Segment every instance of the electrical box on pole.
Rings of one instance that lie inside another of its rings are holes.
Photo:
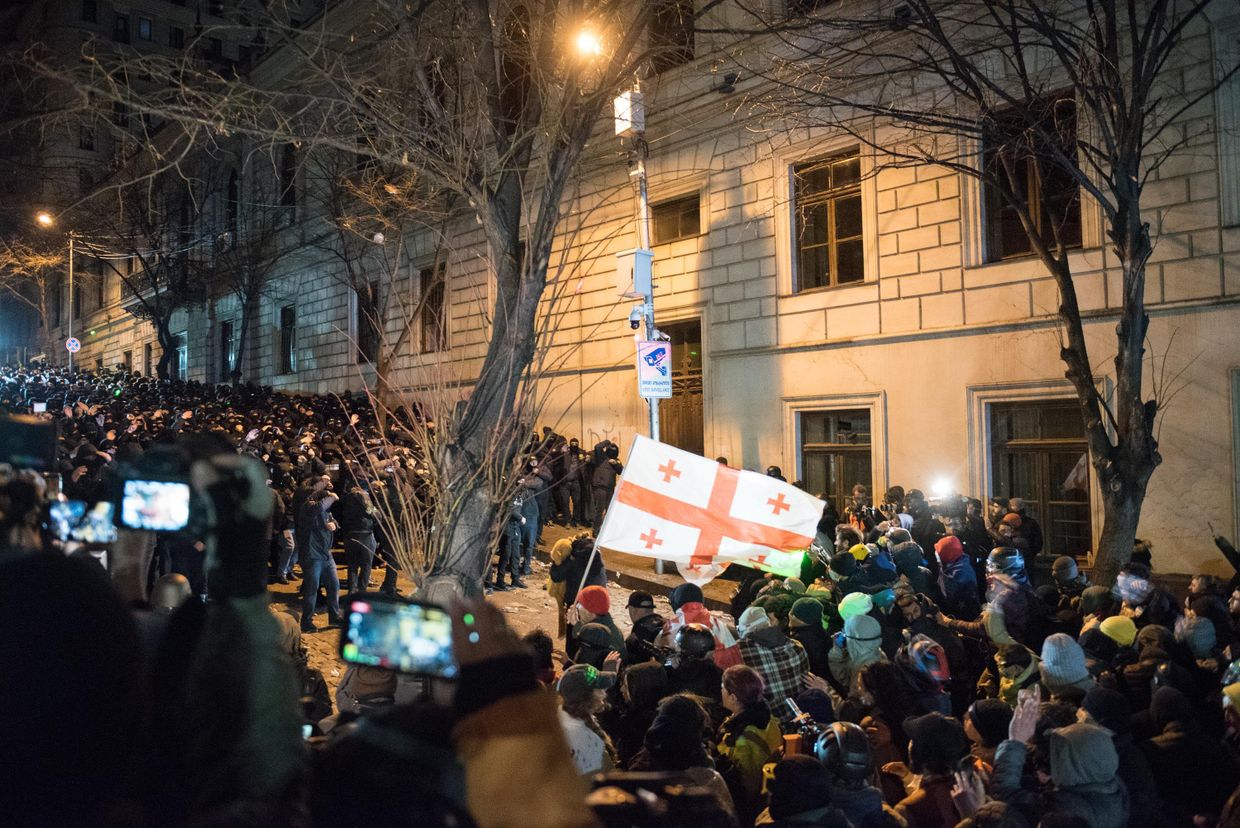
[[[653,251],[646,249],[634,249],[618,253],[616,257],[616,267],[617,289],[622,298],[645,299],[652,294],[652,267]]]
[[[625,138],[645,131],[645,118],[643,98],[641,91],[634,89],[622,93],[614,99],[615,134],[620,137]]]

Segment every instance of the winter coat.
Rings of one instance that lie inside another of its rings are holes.
[[[939,587],[943,596],[944,611],[953,616],[969,619],[976,617],[980,609],[978,599],[978,591],[976,575],[971,563],[965,555],[955,560],[941,565],[939,579]]]
[[[1093,828],[1126,828],[1130,811],[1128,792],[1118,776],[1119,763],[1110,732],[1096,725],[1080,723],[1050,731],[1047,735],[1053,786],[1045,789],[1023,787],[1023,773],[1027,756],[1027,746],[1019,741],[1005,740],[997,747],[990,789],[991,796],[1035,815],[1058,811],[1079,815]]]
[[[552,563],[549,573],[551,581],[564,584],[564,605],[569,608],[575,604],[578,591],[582,584],[582,579],[585,575],[585,586],[596,585],[606,587],[607,583],[606,571],[600,554],[591,556],[592,548],[586,544],[581,544],[574,547],[566,560],[558,564]],[[586,568],[589,563],[588,575]]]
[[[833,648],[829,655],[830,671],[839,685],[848,689],[848,695],[855,699],[859,696],[858,679],[861,669],[867,664],[886,659],[881,650],[881,629],[877,621],[868,616],[854,616],[845,623],[846,646],[842,648]]]
[[[898,574],[906,579],[916,593],[934,597],[935,584],[932,573],[922,563],[924,556],[923,551],[920,546],[910,541],[896,545],[891,552]]]
[[[1161,733],[1141,746],[1154,777],[1159,795],[1167,806],[1167,810],[1177,823],[1191,824],[1194,813],[1217,815],[1240,780],[1240,772],[1235,758],[1221,742],[1179,722],[1170,722]]]
[[[833,646],[831,638],[822,626],[799,626],[791,628],[788,636],[801,644],[809,661],[811,672],[821,677],[830,678],[829,654]]]
[[[765,703],[761,702],[730,717],[721,725],[717,753],[724,762],[724,777],[728,782],[739,811],[752,817],[757,811],[760,802],[763,780],[763,765],[778,758],[775,754],[782,744],[782,734],[777,720]]]

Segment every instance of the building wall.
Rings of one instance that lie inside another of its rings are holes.
[[[733,116],[734,102],[710,91],[714,79],[702,63],[659,79],[649,87],[650,190],[653,203],[694,192],[701,194],[701,234],[654,248],[657,316],[664,323],[699,318],[703,326],[705,452],[753,469],[780,464],[791,480],[801,473],[797,434],[800,411],[864,407],[872,412],[874,484],[925,488],[940,477],[975,497],[990,493],[988,406],[1007,400],[1072,398],[1059,357],[1056,287],[1032,258],[987,264],[982,236],[982,198],[971,178],[932,167],[892,167],[889,158],[863,151],[864,282],[796,294],[793,289],[792,165],[858,144],[855,139],[778,124],[759,130]],[[1154,541],[1156,567],[1171,572],[1224,571],[1204,523],[1237,537],[1234,444],[1239,363],[1240,215],[1219,189],[1238,173],[1230,126],[1216,128],[1215,119],[1237,117],[1240,85],[1232,83],[1184,116],[1185,146],[1151,176],[1144,198],[1157,240],[1145,294],[1152,313],[1145,390],[1165,400],[1158,436],[1164,462],[1153,477],[1139,534]],[[615,254],[635,246],[635,199],[610,137],[603,131],[573,188],[549,279],[546,394],[543,422],[588,444],[607,436],[625,447],[646,427],[645,405],[636,397],[629,306],[615,288]],[[323,392],[359,388],[372,377],[354,358],[351,291],[321,265],[292,260],[264,301],[253,333],[249,376],[291,391]],[[449,373],[467,384],[485,352],[491,281],[478,231],[465,225],[449,235],[447,262],[450,314],[448,355],[402,354],[397,373],[409,387]],[[1121,284],[1097,208],[1083,210],[1083,246],[1071,257],[1098,383],[1105,392],[1113,383],[1110,364]],[[207,379],[218,362],[216,323],[235,311],[220,303],[186,315],[192,378]],[[297,306],[297,373],[277,375],[278,309],[289,302]],[[1175,70],[1183,93],[1210,84],[1211,36],[1203,30],[1185,48],[1201,59]],[[150,334],[118,332],[103,349],[110,355]],[[436,251],[420,243],[411,272],[433,260]],[[1102,528],[1095,496],[1093,535]]]

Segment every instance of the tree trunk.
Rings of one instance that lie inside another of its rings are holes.
[[[254,298],[243,298],[242,305],[242,312],[240,322],[240,333],[233,363],[230,367],[230,377],[233,384],[238,386],[243,380],[243,374],[242,367],[245,363],[245,357],[248,346],[249,336],[254,309],[256,302]]]
[[[157,340],[161,349],[161,353],[157,363],[156,372],[159,379],[164,380],[170,379],[170,367],[175,356],[175,343],[171,332],[169,322],[164,320],[157,320],[156,325]]]
[[[1117,492],[1107,486],[1103,486],[1102,495],[1104,510],[1104,523],[1094,561],[1093,582],[1100,585],[1113,585],[1118,573],[1131,558],[1145,492],[1145,486],[1122,485]]]
[[[490,500],[486,488],[475,483],[464,497],[454,522],[447,526],[433,527],[432,532],[444,532],[449,540],[434,562],[432,570],[420,586],[419,594],[427,600],[445,606],[458,596],[475,597],[482,593],[481,584],[494,547],[492,532],[498,509]],[[446,465],[454,480],[471,480],[477,473],[477,465],[465,451],[449,451],[450,459]],[[449,485],[448,492],[450,496],[462,496]]]

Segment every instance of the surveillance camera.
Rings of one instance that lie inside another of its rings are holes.
[[[629,315],[629,322],[631,329],[638,330],[642,322],[643,318],[644,306],[638,305],[633,308]]]

